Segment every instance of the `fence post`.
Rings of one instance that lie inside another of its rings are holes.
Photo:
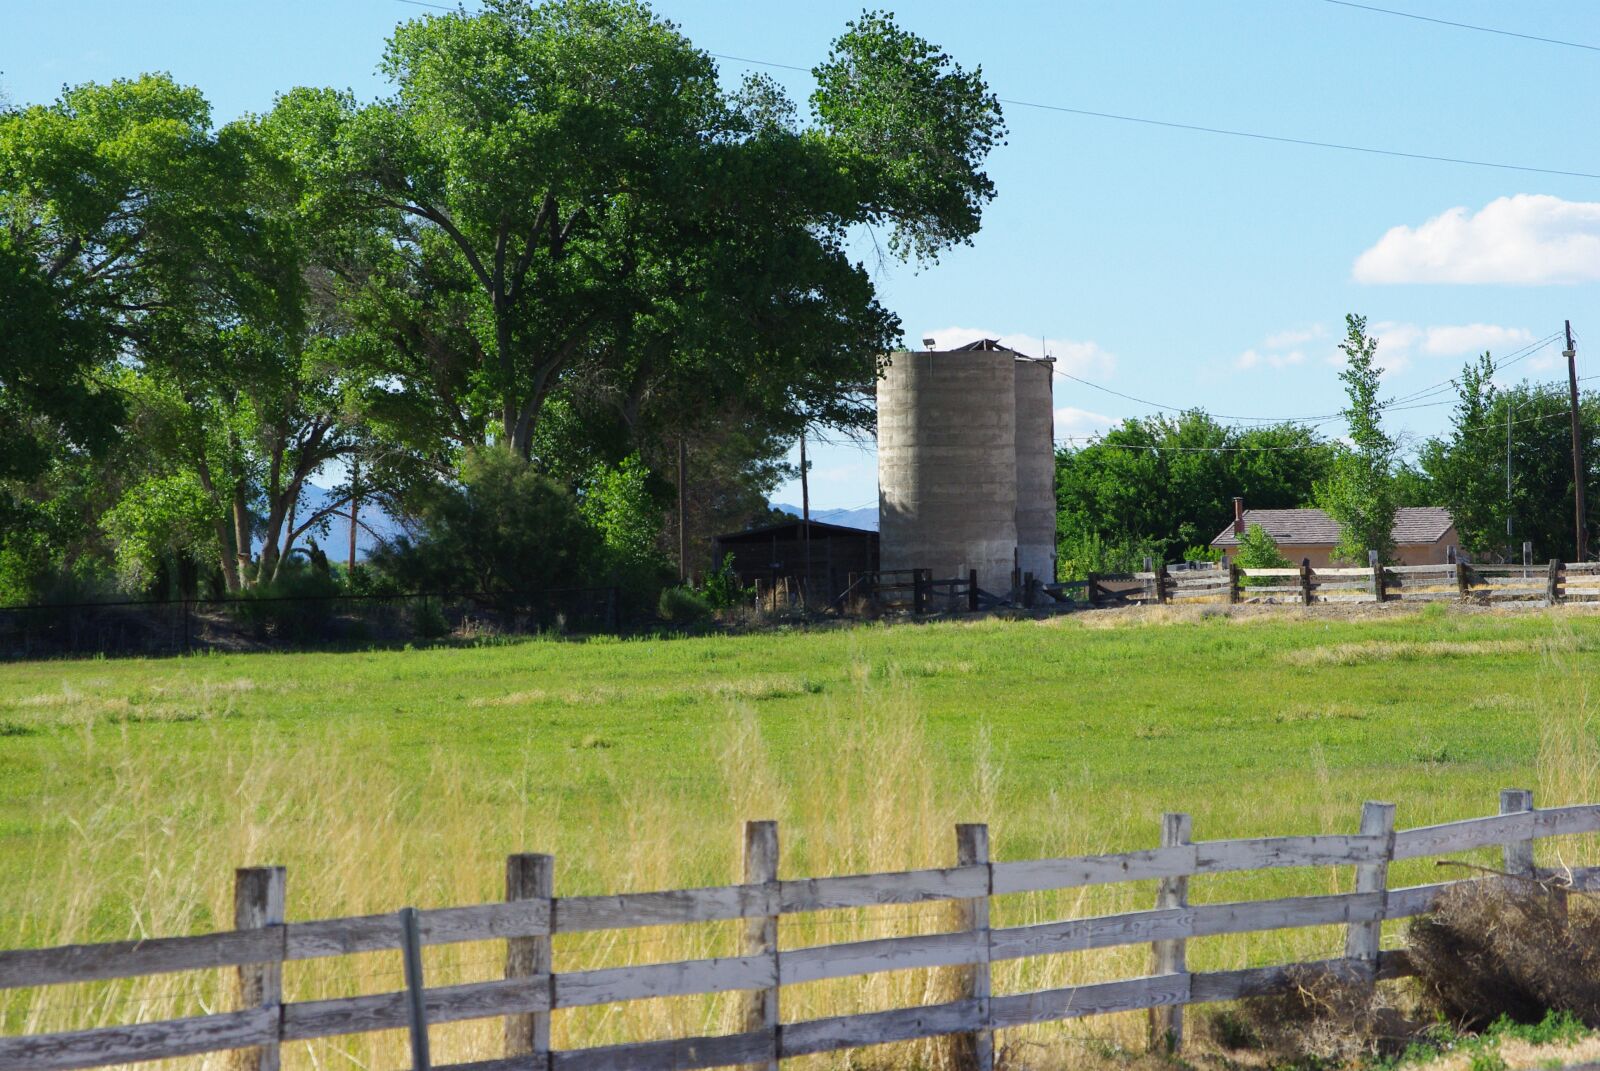
[[[1503,857],[1502,868],[1506,873],[1517,877],[1530,879],[1534,877],[1533,838],[1505,842],[1503,846]],[[1526,789],[1505,789],[1500,792],[1500,814],[1505,815],[1516,814],[1533,810],[1533,792]],[[1507,883],[1519,887],[1523,882]]]
[[[403,968],[408,1013],[410,1046],[412,1057],[411,1071],[429,1071],[431,1063],[425,1001],[425,986],[422,964],[419,912],[413,907],[401,908],[398,916],[401,928]]]
[[[774,987],[745,992],[744,1031],[768,1031],[771,1047],[769,1057],[761,1067],[766,1071],[778,1071],[779,988],[778,984],[778,914],[745,919],[741,953],[745,956],[767,956],[772,960]],[[743,857],[743,883],[750,885],[769,885],[778,882],[779,846],[777,821],[747,821],[745,825]]]
[[[1312,574],[1309,557],[1305,557],[1302,561],[1300,568],[1300,582],[1303,605],[1308,606],[1312,604],[1313,595],[1312,586]]]
[[[1165,604],[1170,602],[1170,594],[1167,583],[1166,566],[1164,562],[1159,560],[1154,563],[1155,592],[1158,604]]]
[[[1167,1005],[1149,1009],[1149,1046],[1152,1051],[1174,1053],[1181,1049],[1183,1038],[1183,1011],[1181,1005]],[[1181,938],[1152,942],[1152,975],[1179,974],[1186,973],[1186,941]],[[1190,815],[1182,813],[1163,813],[1161,821],[1160,847],[1176,847],[1191,843],[1192,820]],[[1188,907],[1188,876],[1162,878],[1157,890],[1156,909]]]
[[[1022,584],[1022,600],[1024,608],[1029,609],[1035,608],[1035,578],[1031,572],[1024,572]]]
[[[979,608],[979,590],[977,580],[977,569],[968,569],[968,586],[967,599],[969,612],[977,612]]]
[[[1241,587],[1239,568],[1236,561],[1228,563],[1228,583],[1227,600],[1228,604],[1236,604],[1240,601]]]
[[[1372,573],[1372,592],[1375,602],[1383,602],[1385,597],[1383,567],[1377,550],[1368,550],[1369,567]]]
[[[1097,604],[1099,593],[1099,574],[1088,571],[1085,575],[1085,595],[1088,606],[1093,609]]]
[[[286,876],[285,867],[236,868],[234,898],[235,929],[242,930],[281,926],[285,921]],[[273,1008],[282,1004],[282,960],[275,962],[242,965],[237,968],[237,1005],[240,1010],[262,1007]],[[231,1064],[238,1071],[277,1071],[280,1065],[280,1047],[276,1043],[235,1051]]]
[[[550,916],[553,930],[554,913],[553,894],[554,856],[546,854],[525,853],[508,855],[506,862],[506,901],[544,900],[552,906]],[[541,1070],[549,1060],[551,1016],[549,1012],[534,1012],[507,1016],[504,1022],[504,1054],[507,1058],[531,1054],[535,1057],[530,1066]],[[506,979],[543,978],[548,984],[553,967],[552,938],[548,935],[507,939],[505,973]]]
[[[1355,893],[1378,893],[1386,907],[1388,868],[1393,853],[1395,804],[1368,800],[1363,806],[1359,832],[1363,835],[1383,836],[1386,840],[1380,861],[1360,864],[1356,867]],[[1380,949],[1382,918],[1386,911],[1380,911],[1377,920],[1352,922],[1347,929],[1345,956],[1356,961],[1366,974],[1369,981],[1375,979]]]
[[[1562,562],[1554,558],[1549,561],[1547,583],[1547,605],[1556,605],[1560,600],[1559,588],[1561,576]]]
[[[978,1001],[980,1022],[988,1025],[991,984],[989,953],[989,900],[987,895],[957,902],[958,916],[957,928],[979,934],[977,940],[982,951],[980,962],[964,970],[959,995]],[[956,1066],[964,1071],[993,1071],[993,1034],[988,1028],[957,1036]],[[962,867],[980,865],[988,869],[990,861],[988,829],[987,824],[957,824],[956,829],[957,865]],[[986,881],[986,893],[992,890],[992,878]]]

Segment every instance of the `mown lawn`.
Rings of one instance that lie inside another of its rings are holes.
[[[783,824],[785,876],[950,863],[954,820],[989,820],[997,859],[1152,846],[1161,810],[1191,811],[1196,837],[1354,831],[1363,799],[1394,800],[1402,827],[1493,812],[1501,787],[1535,787],[1540,804],[1575,802],[1595,791],[1592,723],[1582,684],[1600,653],[1600,617],[1566,611],[1477,614],[1437,611],[1360,620],[1318,615],[1096,614],[1045,622],[977,622],[618,642],[533,641],[491,647],[8,664],[0,675],[0,946],[196,931],[225,925],[233,865],[288,863],[291,918],[493,899],[507,851],[555,851],[558,894],[725,882],[734,876],[741,819],[778,816]],[[1347,889],[1348,873],[1326,870],[1197,880],[1197,900]],[[1337,947],[1337,932],[1287,938],[1214,939],[1191,952],[1191,963],[1241,964]],[[1000,906],[997,921],[1143,906],[1148,889]],[[78,1025],[102,1021],[12,1004],[0,1019]],[[1398,884],[1441,880],[1429,862],[1396,866]],[[583,1033],[574,1022],[568,1042],[613,1038],[615,1023]],[[703,1007],[683,1027],[705,1028]]]

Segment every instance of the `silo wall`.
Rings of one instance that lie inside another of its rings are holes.
[[[885,376],[877,382],[880,531],[880,561],[882,570],[931,568],[936,578],[963,577],[968,569],[977,569],[979,585],[989,592],[1007,593],[1017,540],[1016,392],[1015,355],[1007,350],[991,351],[903,352],[892,354]]]
[[[1015,394],[1016,424],[1015,453],[1017,495],[1016,518],[1018,567],[1042,582],[1055,581],[1056,527],[1056,506],[1054,488],[1053,397],[1053,360],[1018,357],[1015,361]]]

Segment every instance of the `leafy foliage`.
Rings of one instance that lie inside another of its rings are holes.
[[[1457,384],[1458,398],[1449,434],[1427,440],[1420,452],[1420,463],[1442,503],[1451,510],[1462,546],[1478,556],[1510,555],[1519,562],[1521,541],[1532,541],[1536,557],[1571,559],[1574,553],[1569,395],[1564,388],[1524,383],[1503,389],[1492,382],[1493,360],[1486,354],[1465,366]],[[1586,395],[1580,405],[1586,487],[1600,484],[1600,399]],[[1510,481],[1507,485],[1508,445]]]
[[[596,534],[585,522],[571,493],[502,447],[486,447],[469,453],[463,460],[460,486],[435,489],[420,503],[421,536],[415,540],[404,537],[374,557],[374,565],[394,576],[406,590],[435,591],[457,589],[465,582],[474,593],[520,595],[583,585],[592,579]]]
[[[1275,539],[1258,524],[1250,524],[1244,536],[1239,540],[1236,558],[1238,566],[1245,568],[1262,569],[1290,567],[1293,563],[1281,553]]]
[[[1058,572],[1072,578],[1090,571],[1125,571],[1138,568],[1145,556],[1171,562],[1191,546],[1207,544],[1232,516],[1232,498],[1239,494],[1254,508],[1287,508],[1305,505],[1338,450],[1305,427],[1286,425],[1252,428],[1226,427],[1202,411],[1192,411],[1177,416],[1127,420],[1087,447],[1057,450]]]
[[[1383,407],[1379,394],[1383,369],[1374,363],[1379,340],[1366,334],[1366,317],[1350,314],[1346,316],[1347,336],[1339,348],[1345,353],[1347,364],[1339,378],[1345,383],[1348,403],[1343,411],[1353,449],[1340,453],[1328,478],[1316,487],[1316,501],[1341,527],[1341,537],[1332,554],[1336,559],[1364,563],[1370,550],[1378,553],[1380,562],[1394,561],[1393,527],[1398,503],[1394,475],[1398,449],[1396,442],[1380,425]]]

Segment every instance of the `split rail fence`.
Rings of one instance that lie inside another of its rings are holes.
[[[745,829],[743,882],[730,886],[604,896],[553,896],[553,857],[517,854],[508,860],[506,902],[319,921],[285,922],[285,871],[257,867],[236,873],[236,930],[205,935],[0,952],[0,987],[36,987],[220,968],[236,973],[237,1010],[186,1018],[0,1039],[0,1068],[57,1071],[241,1049],[236,1066],[274,1071],[283,1045],[318,1038],[409,1027],[414,1069],[429,1067],[428,1027],[462,1020],[505,1017],[504,1058],[454,1066],[462,1071],[648,1071],[750,1064],[773,1068],[781,1059],[952,1034],[967,1067],[989,1071],[995,1030],[1148,1008],[1152,1044],[1181,1044],[1184,1006],[1268,994],[1291,987],[1296,967],[1338,970],[1377,980],[1411,974],[1405,951],[1380,951],[1381,923],[1422,914],[1443,889],[1484,878],[1390,889],[1391,862],[1499,846],[1507,875],[1536,880],[1551,873],[1534,866],[1534,842],[1539,838],[1600,832],[1600,804],[1534,810],[1531,791],[1506,790],[1497,815],[1396,831],[1393,804],[1367,803],[1357,833],[1193,842],[1188,815],[1165,815],[1158,848],[1105,855],[1019,861],[991,860],[986,825],[957,826],[955,865],[947,869],[780,880],[777,823],[752,821]],[[744,1028],[738,1033],[551,1051],[550,1014],[555,1009],[743,990]],[[743,919],[742,955],[578,971],[554,970],[551,934],[688,924]],[[947,1003],[805,1021],[783,1021],[782,987],[833,978],[938,967],[960,969],[960,998]],[[777,926],[780,915],[936,901],[955,902],[960,923],[953,932],[781,949]],[[1313,963],[1191,973],[1185,964],[1187,939],[1325,925],[1346,926],[1344,957]],[[991,992],[991,963],[1148,942],[1153,950],[1149,976],[1007,995]],[[991,929],[989,900],[994,896],[1159,879],[1153,909]],[[371,995],[284,1003],[281,980],[285,962],[387,950],[402,952],[406,989]],[[1354,867],[1352,893],[1190,905],[1187,881],[1197,875],[1325,865]],[[485,940],[505,941],[504,979],[430,989],[423,978],[421,946]],[[1561,871],[1568,888],[1600,887],[1600,867]]]
[[[1165,604],[1189,602],[1326,604],[1366,602],[1417,602],[1440,601],[1515,602],[1547,605],[1600,601],[1600,563],[1566,563],[1556,560],[1540,565],[1452,564],[1352,568],[1314,568],[1304,562],[1299,567],[1250,569],[1234,565],[1205,569],[1176,569],[1164,566],[1143,572],[1090,575],[1088,579],[1090,605]]]

